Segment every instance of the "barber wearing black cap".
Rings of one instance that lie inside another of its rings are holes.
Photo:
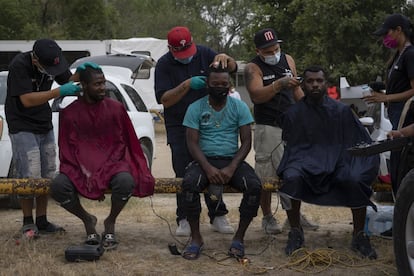
[[[63,95],[73,95],[81,89],[71,81],[76,79],[69,70],[69,65],[63,56],[60,48],[55,41],[48,39],[39,39],[34,44],[32,51],[19,54],[10,62],[7,84],[7,94],[5,106],[5,111],[17,174],[18,178],[53,178],[56,171],[56,158],[55,141],[52,122],[52,113],[48,101]],[[36,220],[33,219],[32,209],[33,209],[34,196],[20,196],[20,202],[23,213],[23,222],[22,233],[25,238],[37,238],[39,233],[53,233],[65,230],[63,228],[51,223],[47,219],[47,195],[36,196]],[[54,80],[62,86],[51,89]]]
[[[383,23],[374,33],[374,35],[382,37],[384,47],[390,48],[392,52],[392,56],[387,64],[386,78],[386,93],[377,92],[373,92],[371,96],[363,97],[368,102],[383,102],[387,104],[388,116],[394,130],[398,129],[400,119],[405,104],[407,100],[414,96],[414,54],[412,25],[409,19],[405,16],[401,14],[392,14],[387,17]],[[399,183],[398,184],[397,174],[400,152],[392,150],[390,158],[390,172],[393,191],[396,196]],[[414,122],[408,117],[401,125],[404,126]]]
[[[257,55],[245,66],[245,73],[246,87],[254,106],[255,130],[254,137],[255,161],[255,170],[259,177],[276,177],[276,171],[283,154],[282,132],[280,119],[283,112],[305,95],[300,86],[300,82],[297,78],[296,66],[293,58],[281,50],[281,40],[279,40],[274,29],[270,28],[265,28],[257,32],[254,37],[254,41]],[[262,191],[260,204],[263,213],[262,228],[266,234],[277,234],[281,232],[282,228],[273,216],[271,208],[271,192]],[[301,217],[305,225],[316,229],[318,225],[313,225],[303,217]]]

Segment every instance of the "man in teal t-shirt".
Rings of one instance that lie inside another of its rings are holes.
[[[219,67],[211,67],[207,79],[208,95],[198,100],[189,106],[182,124],[187,127],[186,134],[188,149],[194,160],[186,169],[182,185],[183,201],[183,210],[190,224],[192,241],[183,253],[183,257],[190,260],[198,259],[204,243],[199,228],[199,222],[201,210],[200,193],[207,188],[217,204],[222,200],[223,185],[229,185],[243,192],[243,197],[239,208],[240,214],[239,226],[233,238],[228,254],[233,257],[239,259],[244,257],[244,235],[253,218],[257,215],[257,211],[259,207],[261,190],[261,183],[251,166],[244,161],[251,148],[251,125],[253,119],[249,109],[245,103],[241,101],[228,96],[230,85],[230,77],[228,72]],[[239,135],[241,143],[239,147]]]

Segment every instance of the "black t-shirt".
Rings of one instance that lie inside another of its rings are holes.
[[[165,92],[176,87],[185,80],[194,76],[207,76],[210,64],[214,61],[214,57],[218,54],[211,49],[201,45],[197,45],[197,51],[189,64],[182,64],[175,60],[171,52],[168,52],[158,60],[155,70],[155,92],[158,103]],[[190,91],[178,102],[174,105],[164,109],[164,116],[166,123],[166,127],[171,127],[182,126],[184,116],[189,105],[195,101],[207,95],[207,90],[205,89],[196,90],[190,89]]]
[[[268,102],[254,105],[254,115],[256,124],[261,124],[275,126],[281,126],[281,115],[291,106],[295,103],[293,96],[293,89],[283,89],[278,93],[271,99]],[[258,55],[250,61],[256,64],[262,72],[263,76],[263,85],[266,86],[270,84],[274,81],[283,77],[288,76],[293,76],[293,74],[286,59],[286,55],[282,52],[280,60],[276,65],[271,65],[264,63]]]
[[[46,133],[52,129],[52,116],[51,109],[48,102],[34,107],[25,108],[20,100],[19,96],[27,93],[45,91],[50,90],[54,80],[60,84],[67,83],[72,73],[68,70],[56,77],[40,73],[32,63],[30,52],[26,52],[17,55],[12,61],[9,66],[9,70],[7,82],[7,93],[5,105],[5,109],[6,119],[8,124],[9,132],[13,134],[21,131],[25,131],[39,134]]]

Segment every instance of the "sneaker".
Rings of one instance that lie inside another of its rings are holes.
[[[370,240],[369,238],[364,231],[360,231],[357,235],[353,236],[352,241],[352,245],[351,247],[353,251],[358,252],[364,257],[368,257],[370,259],[377,259],[377,254],[374,248],[371,247]]]
[[[282,232],[282,228],[281,227],[278,223],[276,219],[271,214],[263,217],[262,222],[262,228],[266,234],[278,234]]]
[[[224,234],[232,234],[234,233],[234,229],[233,228],[229,223],[226,217],[226,216],[222,215],[224,216],[219,216],[215,217],[211,226],[213,230]]]
[[[303,230],[298,228],[293,228],[289,231],[287,244],[285,250],[286,255],[290,256],[294,251],[302,247],[304,242],[304,237]]]
[[[381,233],[380,232],[380,237],[381,237],[385,239],[393,239],[392,226],[391,228]]]
[[[303,229],[315,231],[319,228],[319,225],[316,224],[308,220],[305,216],[301,214],[300,217],[300,221],[302,228]],[[283,226],[283,229],[289,229],[290,227],[288,219],[286,219]]]
[[[300,221],[302,229],[311,230],[316,231],[319,227],[320,226],[308,220],[305,216],[301,214],[300,217]]]
[[[191,235],[191,229],[189,224],[187,220],[188,219],[183,219],[179,221],[179,224],[176,230],[176,236],[182,236],[187,237]]]

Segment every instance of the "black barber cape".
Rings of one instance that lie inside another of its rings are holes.
[[[349,106],[325,96],[322,105],[314,105],[306,96],[283,115],[282,124],[283,133],[282,137],[285,142],[284,154],[277,172],[284,181],[280,191],[290,197],[314,204],[336,206],[343,206],[355,208],[371,205],[376,208],[370,199],[372,192],[370,185],[378,174],[379,166],[379,156],[356,157],[349,154],[346,149],[362,142],[368,143],[372,142],[367,131],[352,112]]]

